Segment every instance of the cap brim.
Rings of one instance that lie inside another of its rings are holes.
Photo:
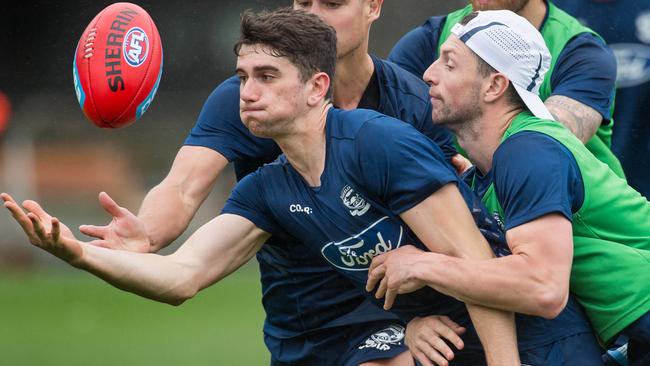
[[[543,102],[538,95],[523,88],[513,83],[513,85],[521,98],[531,112],[537,117],[543,119],[551,120],[555,120],[555,119],[546,107]]]

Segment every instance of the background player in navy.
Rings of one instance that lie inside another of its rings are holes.
[[[560,0],[556,2],[561,8],[574,16],[583,23],[598,32],[607,42],[614,52],[618,64],[616,106],[614,113],[615,123],[612,139],[612,149],[620,160],[630,185],[646,197],[650,197],[650,124],[647,119],[650,114],[650,1],[646,0],[625,1],[621,0]]]
[[[255,137],[242,124],[239,114],[239,80],[235,76],[220,84],[206,101],[196,124],[180,150],[167,177],[146,195],[137,218],[127,211],[120,209],[104,194],[99,199],[114,219],[107,227],[82,226],[82,232],[99,237],[116,236],[122,239],[119,249],[155,252],[169,244],[183,232],[227,164],[233,161],[238,179],[277,157],[280,151],[272,140]],[[345,326],[350,328],[375,327],[374,321],[390,321],[390,315],[365,303],[363,297],[326,264],[318,254],[289,250],[297,242],[291,238],[274,238],[257,253],[261,276],[264,308],[267,316],[264,325],[265,341],[274,361],[302,361],[309,364],[316,353],[303,345],[308,334],[320,329],[326,329]],[[454,154],[450,132],[431,124],[431,107],[425,82],[393,64],[368,54],[368,35],[371,24],[380,16],[382,0],[358,0],[335,2],[319,1],[294,1],[294,7],[316,14],[337,30],[338,40],[337,76],[333,82],[334,104],[342,108],[362,107],[377,110],[411,124],[438,143],[448,157]],[[136,247],[130,238],[139,235],[145,229],[152,246]],[[446,334],[458,344],[459,339],[435,317],[436,327],[443,327]],[[324,340],[320,340],[321,350],[325,349]],[[339,345],[332,339],[331,348]]]
[[[554,58],[554,65],[547,81],[542,86],[540,95],[555,119],[569,128],[599,159],[607,164],[619,175],[623,175],[620,163],[609,149],[611,142],[611,112],[616,72],[616,64],[612,53],[602,40],[587,29],[580,30],[570,26],[575,20],[554,6],[551,1],[541,0],[471,0],[471,6],[451,13],[447,15],[430,17],[425,23],[406,34],[394,47],[390,54],[389,59],[420,77],[433,61],[437,60],[440,46],[449,33],[449,29],[466,14],[473,10],[491,10],[504,9],[513,11],[527,19],[542,32]],[[451,16],[456,20],[447,22]]]

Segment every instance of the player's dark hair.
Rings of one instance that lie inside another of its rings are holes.
[[[301,10],[295,10],[291,8],[283,8],[273,11],[263,11],[257,14],[249,10],[245,11],[241,17],[240,38],[234,46],[235,55],[240,55],[240,50],[243,45],[263,45],[270,48],[272,57],[287,57],[290,62],[297,66],[300,71],[302,82],[308,81],[316,72],[325,72],[333,81],[337,59],[336,40],[336,33],[334,29],[325,23],[317,16]],[[327,100],[331,98],[331,86],[326,95]]]
[[[509,85],[504,95],[509,103],[509,104],[518,109],[527,109],[525,104],[519,95],[514,87],[513,83],[509,80]],[[492,74],[499,72],[495,69],[480,57],[472,50],[470,50],[477,62],[477,66],[479,73],[482,77],[487,77]],[[460,24],[464,26],[478,15],[477,11],[471,13],[466,16],[461,20]]]

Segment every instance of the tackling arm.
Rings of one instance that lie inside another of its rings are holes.
[[[493,254],[488,244],[476,226],[468,209],[457,187],[453,184],[447,184],[419,204],[403,213],[401,217],[427,247],[432,251],[466,259],[480,261],[493,258]],[[489,364],[507,365],[512,364],[519,364],[514,317],[512,313],[483,307],[465,302],[475,327],[484,347]],[[386,283],[387,288],[391,287],[391,283]]]

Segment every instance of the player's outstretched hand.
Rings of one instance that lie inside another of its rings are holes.
[[[26,234],[32,244],[47,251],[73,265],[78,265],[83,253],[82,247],[67,226],[62,223],[56,218],[51,216],[35,201],[27,200],[23,202],[23,207],[28,211],[25,212],[8,193],[1,193],[0,196],[4,202],[4,206],[8,209],[14,218],[20,225]]]
[[[100,204],[112,217],[111,222],[104,226],[82,225],[78,229],[84,234],[96,238],[90,244],[111,249],[123,250],[134,252],[149,252],[150,244],[148,237],[146,233],[144,223],[135,215],[125,208],[121,207],[105,192],[100,192],[99,197]]]
[[[467,330],[445,316],[429,316],[423,318],[417,317],[411,320],[406,327],[405,338],[405,342],[414,358],[415,358],[424,366],[431,366],[436,365],[443,366],[447,366],[454,357],[454,352],[445,341],[452,343],[459,351],[465,346],[460,336]]]
[[[418,249],[411,245],[404,245],[399,248],[380,255],[373,258],[368,274],[368,281],[366,287],[366,291],[372,291],[379,282],[379,286],[375,294],[377,299],[385,297],[384,309],[389,310],[392,306],[397,295],[415,291],[425,286],[425,283],[417,278],[418,265],[422,263],[424,251]]]

